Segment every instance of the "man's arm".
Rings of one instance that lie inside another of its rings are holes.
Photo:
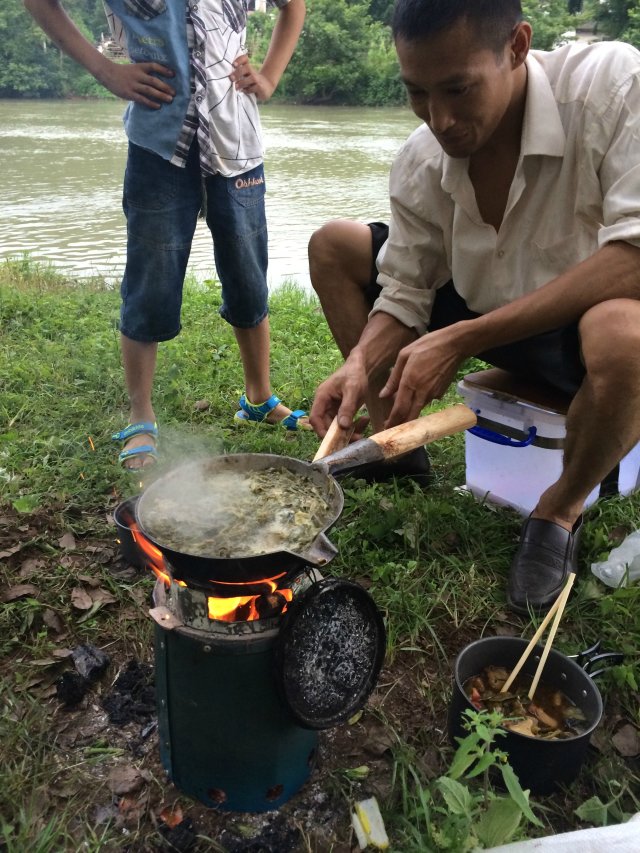
[[[417,417],[424,406],[443,395],[453,380],[460,363],[467,357],[578,321],[593,306],[612,299],[623,298],[640,300],[640,248],[620,241],[607,244],[586,260],[568,270],[539,289],[476,319],[461,322],[428,334],[401,350],[381,396],[395,398],[386,426],[391,426]]]
[[[234,63],[234,71],[230,76],[231,81],[235,83],[236,89],[253,94],[261,101],[267,101],[275,90],[295,50],[304,22],[306,11],[304,0],[291,0],[288,4],[280,8],[266,57],[259,71],[253,69],[246,54],[239,56]]]
[[[68,15],[58,0],[24,0],[25,7],[44,31],[61,50],[85,68],[97,81],[114,94],[123,99],[134,101],[154,109],[159,109],[163,103],[171,102],[175,93],[172,87],[156,76],[172,77],[175,73],[170,69],[155,62],[135,63],[116,63],[103,56],[83,35]]]

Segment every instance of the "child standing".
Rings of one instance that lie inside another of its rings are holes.
[[[215,262],[222,289],[221,316],[232,325],[241,356],[245,385],[236,419],[242,422],[266,421],[292,430],[309,427],[304,412],[288,410],[273,393],[270,384],[270,340],[267,296],[267,230],[264,205],[265,185],[260,124],[257,103],[271,97],[295,49],[305,17],[305,0],[267,0],[279,13],[267,54],[259,71],[252,67],[245,48],[247,0],[104,0],[113,37],[125,48],[131,63],[115,63],[103,55],[81,34],[58,0],[24,0],[26,7],[50,38],[112,93],[130,101],[123,118],[129,146],[124,183],[123,205],[127,221],[127,260],[121,287],[121,351],[130,406],[130,424],[113,438],[124,443],[119,462],[129,469],[142,468],[156,460],[157,429],[152,397],[158,343],[179,335],[183,284],[198,215],[205,201],[206,220],[213,238]]]

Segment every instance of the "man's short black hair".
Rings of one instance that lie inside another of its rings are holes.
[[[392,21],[392,31],[394,39],[400,38],[406,41],[414,41],[428,38],[450,28],[461,20],[466,21],[477,36],[479,47],[485,46],[498,53],[502,51],[514,28],[522,19],[521,0],[396,0]]]

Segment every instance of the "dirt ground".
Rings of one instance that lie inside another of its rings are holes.
[[[348,853],[359,849],[350,825],[353,802],[373,796],[384,805],[398,795],[398,779],[394,780],[394,749],[413,749],[413,764],[426,782],[445,771],[447,697],[440,673],[432,669],[429,655],[397,656],[383,669],[376,688],[362,714],[349,723],[320,733],[315,765],[305,786],[278,810],[255,815],[216,811],[185,796],[170,783],[160,761],[154,691],[152,623],[148,613],[153,582],[139,583],[142,574],[123,559],[108,517],[97,519],[93,528],[89,517],[78,517],[76,530],[100,530],[100,535],[73,534],[68,519],[55,509],[26,516],[0,509],[0,594],[5,604],[17,605],[31,601],[25,639],[0,660],[0,674],[16,691],[17,701],[12,711],[20,721],[20,697],[26,694],[42,703],[46,721],[50,777],[42,794],[42,817],[71,800],[78,815],[74,832],[82,843],[82,827],[88,823],[97,835],[107,824],[118,829],[121,840],[114,849],[138,853],[159,850],[218,850],[230,853],[296,853],[300,851]],[[597,735],[601,749],[612,749],[608,738],[626,723],[617,708],[609,708]],[[452,630],[450,636],[439,637],[451,657],[470,639]],[[572,827],[555,817],[555,831]],[[493,630],[514,633],[507,621]],[[29,645],[36,634],[47,641]]]

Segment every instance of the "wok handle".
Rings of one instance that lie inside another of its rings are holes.
[[[345,430],[339,426],[337,415],[333,420],[319,447],[312,461],[314,462],[347,446],[354,431],[355,425],[352,426]]]
[[[446,409],[426,415],[409,422],[388,429],[356,442],[313,463],[314,466],[328,473],[335,473],[370,463],[378,462],[397,457],[423,445],[472,427],[477,423],[477,417],[469,407],[463,404],[457,404]]]
[[[457,404],[447,409],[429,414],[408,422],[372,435],[369,439],[374,442],[381,448],[384,459],[394,458],[423,445],[438,439],[464,430],[476,425],[477,421],[476,415],[470,408],[463,404]]]

